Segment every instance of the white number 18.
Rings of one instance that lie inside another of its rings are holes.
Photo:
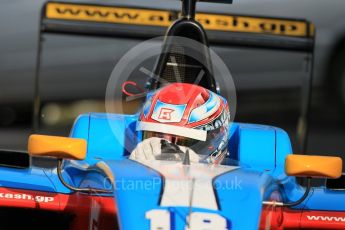
[[[225,218],[217,214],[213,213],[193,212],[187,218],[187,222],[189,222],[189,227],[188,225],[184,228],[187,230],[192,230],[196,229],[205,230],[225,230],[227,225]],[[155,210],[151,210],[146,213],[146,218],[150,220],[150,230],[170,230],[171,223],[170,216],[170,212],[166,210],[157,209]]]

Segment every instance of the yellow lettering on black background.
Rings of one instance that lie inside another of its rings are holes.
[[[176,13],[162,10],[154,10],[105,6],[82,5],[58,3],[49,2],[46,7],[46,17],[50,19],[71,20],[110,23],[116,23],[132,25],[155,26],[160,26],[165,27],[170,26],[175,17]],[[242,32],[251,33],[270,34],[286,36],[304,37],[308,35],[308,24],[303,21],[280,19],[254,18],[256,17],[224,15],[198,13],[195,18],[203,25],[206,30],[212,30],[230,32]]]

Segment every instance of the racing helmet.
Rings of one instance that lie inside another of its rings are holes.
[[[183,146],[191,148],[195,153],[199,154],[201,160],[211,163],[220,163],[228,153],[227,149],[230,118],[229,106],[226,99],[211,91],[197,85],[182,83],[173,83],[148,94],[146,101],[139,116],[139,120],[136,129],[142,131],[143,136],[143,140],[153,137],[159,137],[179,146]]]

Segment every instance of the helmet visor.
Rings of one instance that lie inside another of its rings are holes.
[[[190,148],[196,153],[200,155],[203,155],[208,156],[216,152],[219,152],[219,147],[223,145],[224,145],[224,137],[228,136],[224,134],[221,129],[217,129],[208,132],[206,141],[201,141],[186,137],[163,133],[148,131],[143,131],[143,139],[147,139],[152,137],[156,137],[164,139],[176,145],[180,146],[184,146]]]

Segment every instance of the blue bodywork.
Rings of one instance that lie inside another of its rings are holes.
[[[183,229],[186,224],[186,217],[190,211],[217,213],[224,217],[227,221],[227,227],[233,229],[257,229],[259,224],[263,200],[268,200],[273,191],[279,191],[284,201],[294,201],[300,198],[304,192],[304,188],[297,184],[295,178],[286,176],[284,172],[284,162],[287,155],[292,153],[290,141],[286,132],[278,128],[260,125],[233,123],[230,129],[229,149],[231,158],[238,161],[239,166],[236,170],[222,174],[214,179],[213,183],[218,185],[214,187],[217,198],[219,210],[204,210],[200,208],[178,207],[164,207],[158,206],[164,184],[164,178],[157,172],[140,163],[128,159],[128,155],[142,137],[135,131],[137,115],[127,115],[91,113],[82,115],[78,117],[70,133],[70,137],[86,139],[88,145],[87,158],[82,161],[65,161],[63,175],[66,181],[76,187],[104,187],[104,179],[106,175],[94,171],[86,170],[99,162],[105,162],[115,177],[115,191],[113,195],[116,201],[119,224],[122,229],[149,229],[150,221],[144,217],[147,210],[160,209],[166,209],[172,212],[175,229]],[[61,183],[56,174],[56,169],[45,169],[33,167],[26,169],[17,169],[1,167],[0,187],[4,187],[43,191],[68,194],[72,192]],[[337,199],[341,193],[344,196],[345,192],[337,191],[327,191],[324,187],[314,188],[308,199],[294,209],[317,210],[344,210],[345,200]],[[131,181],[149,181],[154,183],[150,189],[139,188],[135,189],[126,189],[126,184]],[[224,190],[221,186],[230,181],[237,181],[238,188]],[[23,175],[30,175],[30,180],[23,181]]]

